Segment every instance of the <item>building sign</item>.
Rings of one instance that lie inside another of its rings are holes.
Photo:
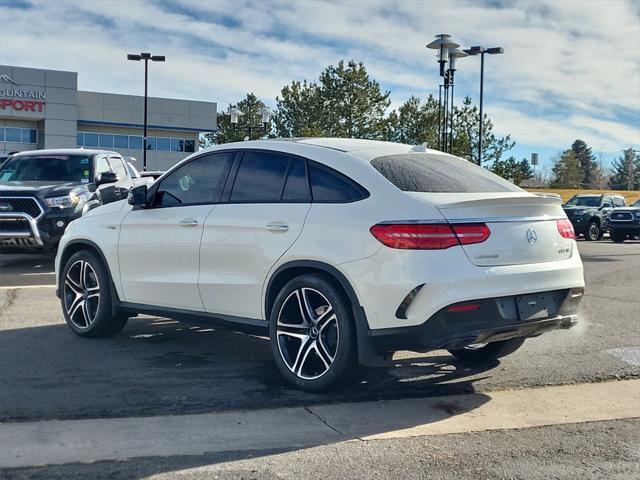
[[[8,75],[4,74],[0,76],[0,111],[9,107],[16,111],[21,111],[42,112],[46,103],[46,93],[41,91],[33,90],[19,89],[20,85]]]

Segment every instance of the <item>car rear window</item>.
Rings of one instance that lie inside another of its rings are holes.
[[[394,185],[405,192],[458,193],[505,192],[523,192],[520,188],[504,179],[464,159],[445,154],[411,153],[377,157],[371,161],[372,166]]]

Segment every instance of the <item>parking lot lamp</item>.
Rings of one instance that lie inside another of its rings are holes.
[[[480,92],[479,113],[480,117],[479,124],[478,157],[478,165],[481,165],[482,159],[483,137],[483,94],[484,72],[484,57],[485,53],[492,55],[504,53],[504,49],[500,47],[485,48],[481,46],[474,46],[463,51],[469,55],[481,55],[480,88]]]
[[[442,120],[439,127],[438,140],[438,150],[446,150],[446,126],[448,123],[448,87],[449,85],[447,72],[445,66],[450,58],[449,51],[458,47],[460,45],[451,40],[451,35],[447,34],[438,34],[434,40],[426,46],[427,48],[437,50],[438,54],[439,72],[440,76],[444,78],[444,92],[443,101],[439,101],[439,112],[439,116]]]
[[[260,117],[263,132],[267,132],[271,117],[272,113],[270,108],[265,106],[258,110],[257,113]],[[226,113],[224,114],[230,116],[230,122],[234,132],[238,128],[239,118],[245,114],[236,107],[230,107]],[[253,128],[252,120],[250,119],[247,125],[244,127],[247,131],[248,135],[248,139],[250,139],[253,132],[257,130]]]
[[[144,61],[145,66],[144,73],[145,71],[144,80],[144,116],[143,139],[143,171],[146,171],[147,161],[147,113],[148,91],[148,61],[159,62],[165,62],[165,56],[152,55],[149,53],[141,53],[139,54],[128,54],[126,59],[133,61]]]

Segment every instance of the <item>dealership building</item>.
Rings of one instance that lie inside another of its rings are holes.
[[[144,97],[97,92],[79,91],[77,87],[77,73],[0,65],[0,153],[38,149],[87,147],[108,149],[138,159],[137,168],[142,169],[144,109]],[[197,149],[199,134],[216,130],[217,103],[150,97],[148,101],[147,170],[164,170]]]

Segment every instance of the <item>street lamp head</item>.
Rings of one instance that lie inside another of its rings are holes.
[[[240,115],[241,116],[245,114],[244,113],[236,107],[231,108],[231,106],[226,113],[226,115],[229,115],[231,124],[234,125],[238,124]]]
[[[461,50],[457,48],[456,48],[449,50],[449,70],[452,71],[456,71],[456,67],[457,59],[466,57],[469,55],[468,54]]]
[[[155,56],[151,56],[151,60],[155,62],[165,62],[165,56],[157,56],[153,55]]]
[[[270,108],[265,106],[257,112],[261,115],[261,122],[266,125],[270,122],[270,120],[272,113]]]
[[[435,35],[437,39],[426,45],[427,48],[432,49],[438,50],[438,55],[440,67],[440,76],[444,76],[444,67],[445,63],[449,60],[449,51],[459,47],[459,45],[450,39],[452,35],[444,34]]]
[[[491,48],[488,48],[486,51],[487,53],[492,55],[495,54],[502,54],[504,53],[504,49],[501,47],[495,47]]]
[[[130,60],[135,61],[139,61],[141,60],[141,56],[136,54],[127,54],[127,59]]]
[[[151,54],[149,53],[141,53],[140,55],[142,59],[149,59],[151,58]]]

